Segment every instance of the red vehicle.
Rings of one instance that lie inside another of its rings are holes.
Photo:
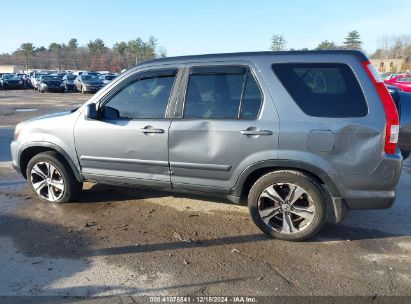
[[[402,74],[404,75],[399,75],[388,80],[383,81],[387,84],[389,84],[397,87],[401,89],[402,91],[407,92],[411,92],[411,74]]]

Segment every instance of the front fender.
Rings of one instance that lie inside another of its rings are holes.
[[[29,142],[22,145],[19,149],[17,155],[17,162],[20,166],[21,168],[21,155],[26,151],[31,148],[45,148],[54,150],[63,156],[66,161],[69,165],[73,172],[77,180],[80,182],[84,181],[84,179],[81,174],[80,168],[76,158],[75,157],[75,161],[59,146],[51,142],[43,141],[37,141],[39,142],[33,141],[35,142]]]

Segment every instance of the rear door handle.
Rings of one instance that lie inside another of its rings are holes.
[[[272,135],[272,131],[268,130],[241,130],[241,134],[246,135]]]
[[[156,129],[151,126],[147,126],[141,129],[138,130],[141,132],[147,134],[157,134],[166,132],[163,130],[165,129]]]

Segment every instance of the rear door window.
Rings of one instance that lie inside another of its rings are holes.
[[[195,67],[191,68],[185,100],[184,113],[184,118],[193,119],[236,119],[240,118],[247,119],[252,119],[257,117],[261,105],[262,97],[260,90],[252,74],[248,68],[240,66],[216,66],[212,67]]]
[[[304,113],[311,116],[340,118],[347,117],[362,117],[367,115],[368,109],[366,101],[362,90],[353,72],[348,65],[336,63],[283,63],[272,65],[273,70],[283,85],[294,100]]]

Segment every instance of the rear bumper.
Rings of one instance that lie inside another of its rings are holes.
[[[376,167],[370,175],[336,175],[334,182],[339,187],[340,197],[333,198],[334,208],[336,212],[336,218],[341,220],[349,210],[386,209],[392,207],[395,201],[396,195],[395,191],[401,174],[402,166],[402,158],[398,149],[398,153],[391,155],[386,154],[381,161]]]
[[[344,201],[347,207],[351,210],[356,210],[379,209],[385,209],[390,208],[394,204],[395,198],[395,193],[396,192],[392,191],[388,193],[384,193],[384,197],[377,197],[370,193],[368,197],[345,198]]]
[[[394,204],[395,198],[395,192],[393,191],[385,197],[373,197],[370,192],[370,197],[343,198],[339,197],[332,197],[333,210],[334,214],[333,220],[336,224],[343,220],[350,210],[358,210],[381,209],[385,209],[389,208]]]

